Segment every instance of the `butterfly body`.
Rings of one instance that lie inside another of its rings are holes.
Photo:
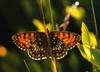
[[[48,32],[48,36],[43,32],[37,32],[34,31],[30,32],[21,32],[14,35],[12,37],[13,42],[17,45],[17,47],[24,51],[26,51],[28,53],[29,57],[33,59],[34,60],[36,60],[49,59],[47,58],[52,59],[54,56],[56,59],[60,59],[62,58],[66,55],[67,55],[68,50],[72,49],[80,40],[80,35],[76,34],[78,33],[68,32],[56,31],[52,32]]]

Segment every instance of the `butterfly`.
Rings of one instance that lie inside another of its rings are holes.
[[[30,58],[34,60],[39,60],[48,59],[52,59],[54,57],[56,59],[61,59],[65,57],[67,55],[68,51],[69,50],[76,46],[79,42],[80,40],[80,35],[76,33],[72,32],[66,32],[58,31],[48,32],[48,37],[45,32],[39,32],[31,31],[29,32],[20,32],[12,36],[13,43],[14,42],[17,46],[17,47],[23,51],[26,51]]]

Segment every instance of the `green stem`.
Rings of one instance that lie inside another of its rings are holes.
[[[53,17],[51,6],[51,4],[50,0],[48,0],[49,7],[50,11],[50,16],[51,22],[52,30],[54,30],[54,26]]]
[[[31,72],[28,65],[27,64],[25,59],[24,61],[25,65],[28,71],[29,72]]]
[[[98,31],[96,19],[95,13],[94,9],[93,0],[90,0],[91,2],[92,11],[94,24],[96,33],[97,40],[98,46],[98,48],[100,48],[99,44],[99,40]]]
[[[43,11],[43,7],[42,0],[39,0],[40,4],[40,7],[43,19],[43,23],[45,26],[45,16]]]
[[[51,6],[51,4],[50,0],[48,0],[49,7],[50,11],[50,16],[51,22],[52,30],[54,30],[54,26],[53,17]],[[53,72],[57,72],[56,63],[56,59],[54,57],[51,61],[53,66]]]

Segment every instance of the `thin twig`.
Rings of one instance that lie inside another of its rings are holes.
[[[50,0],[48,0],[50,12],[50,16],[52,28],[52,30],[54,30],[54,26],[53,17],[52,11],[51,4]]]
[[[97,25],[95,13],[94,9],[93,0],[90,0],[91,2],[92,11],[94,24],[96,33],[97,41],[98,45],[97,43],[98,47],[99,48],[100,48],[99,43],[99,38]]]
[[[48,35],[47,29],[45,23],[45,16],[43,10],[42,0],[39,0],[40,4],[41,4],[40,8],[42,13],[43,19],[43,24],[45,32],[47,36],[48,41],[47,39],[48,43],[49,47],[50,45],[49,46],[50,42],[49,44],[50,41]],[[51,17],[52,30],[54,29],[53,17],[51,9],[51,5],[50,0],[48,0],[49,7],[50,11],[50,19]],[[56,63],[55,58],[51,60],[51,62],[53,66],[53,72],[57,72],[56,65]],[[51,50],[50,47],[49,50]]]
[[[31,72],[28,65],[27,64],[25,59],[24,61],[25,65],[28,71],[29,72]]]
[[[50,0],[48,0],[49,7],[50,11],[50,16],[51,22],[52,30],[54,30],[54,27],[53,16],[51,8],[51,4]],[[54,56],[52,60],[51,58],[51,62],[53,66],[53,72],[57,72],[56,64],[56,60]],[[50,46],[50,40],[48,38],[48,43]],[[49,50],[51,50],[50,47]]]
[[[70,21],[69,21],[71,14],[75,8],[79,5],[79,2],[77,1],[73,4],[72,4],[70,12],[65,16],[64,21],[59,27],[59,29],[63,28],[63,31],[66,31],[67,26],[68,26]]]
[[[46,26],[45,23],[46,25],[45,20],[45,15],[43,9],[43,5],[42,1],[44,0],[39,0],[39,2],[40,6],[39,6],[42,14],[43,22],[44,32],[47,32]]]

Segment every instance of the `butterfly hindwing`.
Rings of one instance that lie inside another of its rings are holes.
[[[46,52],[48,44],[47,42],[47,38],[45,34],[46,33],[40,32],[38,32],[36,36],[36,40],[34,42],[32,39],[31,44],[31,45],[29,49],[28,50],[28,54],[32,59],[37,60],[47,59],[47,50]]]

